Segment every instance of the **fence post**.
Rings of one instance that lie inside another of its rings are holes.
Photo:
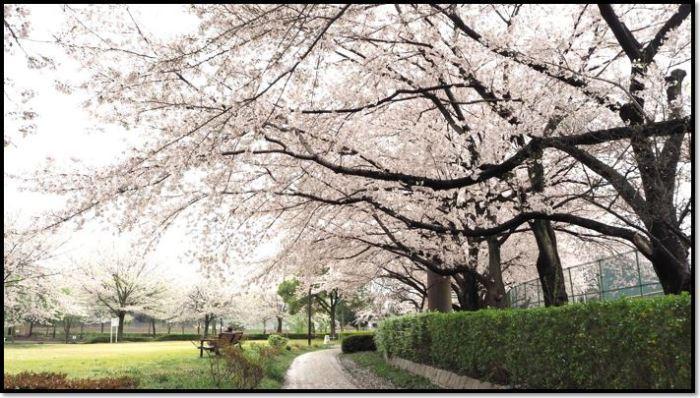
[[[638,275],[638,281],[640,292],[640,296],[643,297],[643,282],[642,284],[640,265],[639,258],[639,254],[638,250],[635,250],[635,256],[636,264]]]
[[[575,303],[575,296],[574,292],[572,279],[571,272],[571,267],[567,268],[569,279],[570,280],[571,296],[572,302]]]
[[[509,307],[515,307],[516,296],[515,295],[515,290],[517,287],[518,286],[513,286],[508,293],[508,301]]]
[[[600,288],[600,299],[603,300],[604,298],[604,292],[602,268],[602,262],[600,259],[598,262],[597,260],[599,272]]]

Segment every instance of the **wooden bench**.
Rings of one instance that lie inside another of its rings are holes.
[[[198,348],[200,351],[200,357],[203,357],[203,353],[205,350],[214,352],[216,355],[220,355],[220,348],[227,345],[240,345],[243,336],[243,332],[239,331],[232,332],[223,332],[219,334],[217,338],[201,338]]]

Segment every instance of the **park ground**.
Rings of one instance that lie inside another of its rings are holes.
[[[25,371],[66,373],[69,378],[95,378],[128,376],[138,380],[138,388],[149,389],[207,389],[216,388],[210,374],[208,358],[200,358],[197,349],[188,341],[173,341],[169,342],[133,342],[118,344],[47,344],[25,343],[5,344],[4,349],[4,374],[12,374]],[[343,355],[337,347],[329,349],[318,340],[312,342],[312,347],[308,346],[306,340],[290,340],[290,350],[284,350],[275,359],[266,371],[266,375],[257,388],[266,389],[293,388],[348,388],[355,389],[438,388],[426,380],[386,364],[378,352],[361,352]],[[264,341],[246,341],[243,348],[255,344],[268,344]],[[295,375],[304,376],[298,380]]]
[[[169,342],[133,342],[118,344],[27,344],[17,343],[4,345],[4,371],[7,375],[24,371],[65,373],[70,378],[93,378],[129,376],[139,380],[138,388],[155,389],[198,389],[215,388],[209,370],[209,360],[199,357],[199,352],[190,341],[173,341]],[[308,348],[306,340],[290,340],[290,351],[285,350],[275,358],[258,388],[281,388],[287,368],[298,355],[314,350],[323,348],[322,341],[315,341]],[[253,344],[268,344],[264,341],[244,341],[244,348]]]

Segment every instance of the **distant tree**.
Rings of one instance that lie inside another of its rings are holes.
[[[203,336],[208,336],[210,327],[213,333],[216,327],[215,320],[226,315],[231,313],[233,310],[234,297],[229,288],[219,279],[202,277],[186,292],[182,310],[184,315],[204,322]]]
[[[64,342],[69,344],[72,329],[76,324],[86,318],[88,314],[85,303],[85,298],[81,293],[79,288],[71,287],[61,287],[57,295],[57,304],[55,314],[55,318],[62,324],[64,333]],[[72,281],[62,285],[67,286],[73,285]]]
[[[91,261],[89,265],[81,267],[84,274],[81,285],[84,290],[89,296],[107,309],[114,316],[118,318],[119,322],[117,334],[119,339],[123,336],[124,321],[127,314],[148,314],[159,311],[164,296],[167,290],[164,279],[155,266],[146,263],[134,257],[123,257],[116,255]]]

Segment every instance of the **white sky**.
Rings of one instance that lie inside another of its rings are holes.
[[[38,115],[36,132],[24,138],[14,140],[11,146],[4,148],[4,213],[24,220],[45,210],[61,206],[61,199],[47,194],[18,191],[18,182],[8,178],[8,174],[26,174],[47,166],[46,158],[51,157],[56,165],[62,167],[83,164],[91,166],[101,165],[119,158],[127,147],[127,137],[135,135],[116,126],[111,126],[93,121],[81,105],[83,99],[78,95],[66,95],[53,88],[59,72],[62,79],[80,76],[76,64],[65,57],[57,57],[61,64],[56,71],[44,70],[39,71],[27,69],[25,58],[19,55],[9,56],[5,54],[4,59],[5,76],[14,80],[17,88],[30,87],[38,94],[30,103]],[[127,234],[117,236],[113,228],[106,224],[92,223],[87,225],[83,231],[71,233],[61,239],[71,238],[62,250],[63,254],[55,260],[60,263],[69,258],[90,256],[97,251],[109,250],[114,247],[123,249],[128,247],[133,237]],[[186,6],[160,5],[129,6],[132,13],[143,30],[160,36],[170,35],[197,28],[198,20],[186,12]],[[175,228],[168,232],[151,259],[168,267],[173,277],[184,279],[189,278],[196,265],[186,263],[180,256],[190,247],[189,241],[182,231]],[[57,31],[64,20],[62,6],[55,5],[31,6],[31,38],[38,40],[50,40],[52,32]],[[260,246],[254,257],[264,257],[275,253],[278,248],[274,243]],[[35,45],[37,50],[52,52],[51,46],[37,42],[27,44],[28,49]],[[13,91],[7,90],[3,100],[6,110],[11,103]],[[5,120],[5,128],[12,128],[12,124]],[[691,67],[687,63],[683,68]]]
[[[63,200],[57,196],[19,190],[20,183],[8,175],[27,175],[47,167],[47,158],[58,167],[100,166],[119,159],[128,147],[127,138],[135,134],[119,127],[92,120],[81,104],[84,99],[79,92],[67,95],[55,89],[54,83],[58,76],[63,80],[79,77],[78,65],[64,56],[55,56],[60,63],[56,71],[44,69],[38,71],[27,68],[25,57],[17,54],[4,56],[4,76],[14,81],[15,89],[5,89],[4,106],[7,110],[17,98],[20,89],[31,88],[37,93],[30,103],[37,115],[35,132],[23,138],[11,133],[12,144],[4,149],[3,166],[5,172],[3,197],[5,214],[21,224],[49,209],[60,208]],[[52,261],[56,265],[69,265],[71,260],[94,256],[97,252],[129,250],[134,235],[120,234],[112,227],[104,223],[90,222],[80,231],[65,231],[57,240],[68,241]],[[186,13],[184,6],[143,5],[130,7],[131,12],[138,21],[142,29],[160,35],[168,35],[188,29],[197,29],[197,19]],[[182,254],[192,245],[183,232],[175,227],[166,233],[157,249],[148,259],[167,268],[170,277],[184,281],[191,278],[198,265],[187,263]],[[51,54],[59,54],[53,47],[40,41],[51,39],[51,33],[57,31],[64,20],[63,11],[59,5],[31,6],[31,25],[30,38],[39,42],[24,43],[29,52],[34,49]],[[252,256],[256,258],[270,256],[278,250],[275,243],[260,246]],[[5,129],[13,129],[13,123],[5,119]],[[239,268],[241,274],[247,273]]]

